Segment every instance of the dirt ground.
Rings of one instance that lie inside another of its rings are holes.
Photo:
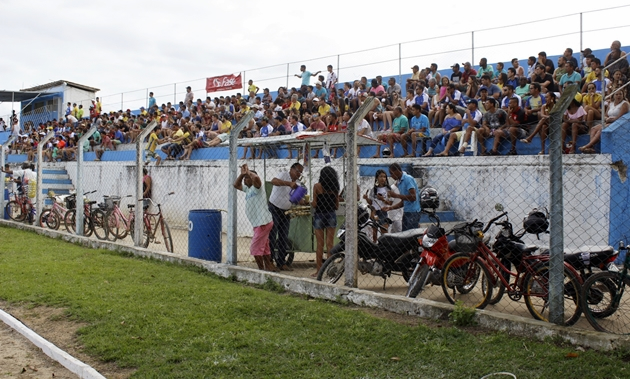
[[[135,370],[129,369],[122,369],[111,363],[103,363],[84,353],[83,349],[76,337],[76,331],[84,325],[66,318],[63,309],[44,307],[11,306],[4,302],[0,301],[0,308],[19,320],[28,327],[47,340],[74,357],[89,365],[107,378],[116,379],[128,378]],[[74,378],[78,377],[48,357],[40,350],[19,334],[5,324],[0,321],[0,378],[10,378],[14,377],[27,378]]]

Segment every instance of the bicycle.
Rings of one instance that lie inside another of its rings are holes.
[[[143,228],[142,247],[147,248],[150,242],[159,243],[156,239],[156,234],[159,227],[163,237],[167,252],[174,252],[172,237],[169,225],[164,218],[161,208],[161,204],[155,202],[149,198],[144,198],[137,201],[143,201],[148,200],[153,206],[157,207],[158,211],[157,213],[149,213],[147,208],[144,210],[143,217]],[[171,192],[166,195],[169,196],[175,193]]]
[[[105,209],[106,213],[105,217],[107,229],[110,236],[108,239],[115,241],[118,239],[124,239],[128,234],[133,233],[133,224],[135,215],[133,211],[134,204],[128,204],[127,207],[129,211],[128,215],[125,216],[119,206],[121,201],[121,196],[104,196],[105,202]],[[126,198],[132,196],[127,194]]]
[[[617,266],[611,263],[608,264],[608,271],[604,271],[591,275],[584,283],[582,287],[581,298],[581,304],[585,317],[593,328],[598,331],[616,334],[630,334],[630,302],[628,296],[624,297],[626,286],[630,286],[630,275],[628,275],[628,269],[630,266],[630,247],[626,247],[622,240],[619,244],[619,251],[625,250],[626,254],[622,270],[619,270]]]
[[[76,193],[67,197],[66,200],[67,208],[69,209],[66,213],[64,217],[64,222],[66,230],[71,234],[75,234],[76,228]],[[96,203],[96,201],[84,201],[84,222],[83,235],[89,238],[92,234],[94,229],[93,226],[93,222],[91,216],[91,211],[92,205]],[[85,192],[83,196],[94,193],[97,191],[96,190],[93,191]]]
[[[68,211],[67,207],[71,199],[67,199],[74,195],[63,195],[55,196],[54,192],[50,191],[49,190],[48,197],[53,200],[52,208],[43,210],[39,218],[39,226],[43,228],[47,227],[54,230],[58,230],[62,220],[65,220],[65,216]],[[63,206],[62,203],[66,203],[66,207]]]
[[[491,301],[493,289],[498,286],[501,294],[505,291],[514,302],[523,298],[530,313],[536,320],[549,321],[549,256],[533,255],[538,247],[529,247],[520,243],[514,243],[514,247],[519,250],[514,254],[520,257],[514,273],[484,244],[483,236],[493,224],[511,228],[509,221],[496,222],[501,218],[507,216],[507,211],[488,222],[485,228],[481,230],[482,224],[476,220],[471,223],[461,224],[455,228],[460,231],[460,238],[456,237],[457,243],[456,250],[464,250],[465,252],[453,255],[445,262],[442,274],[442,289],[448,301],[453,304],[458,300],[462,301],[465,305],[481,309],[485,308]],[[577,322],[581,314],[580,294],[581,279],[573,267],[564,261],[563,279],[565,316],[564,325],[572,325]],[[511,276],[515,279],[510,283]]]
[[[5,211],[7,212],[9,218],[14,221],[22,222],[26,220],[33,210],[33,206],[28,196],[24,195],[18,195],[18,193],[12,192],[9,197],[10,198],[12,193],[15,199],[8,201],[5,207]]]

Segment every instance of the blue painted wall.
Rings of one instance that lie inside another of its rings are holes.
[[[611,174],[610,203],[610,209],[609,244],[616,247],[621,240],[627,243],[630,242],[630,214],[629,210],[630,198],[630,186],[627,177],[627,167],[630,163],[630,114],[626,114],[602,132],[601,145],[602,153],[611,154],[612,158],[613,166]],[[620,256],[617,261],[620,264],[625,256],[625,251]]]

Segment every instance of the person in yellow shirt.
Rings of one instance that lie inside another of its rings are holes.
[[[596,92],[596,87],[595,83],[588,83],[587,86],[587,93],[583,95],[582,99],[582,103],[584,110],[587,114],[586,119],[586,123],[589,128],[593,126],[593,121],[596,119],[601,119],[601,107],[602,95],[597,93]]]
[[[84,113],[83,106],[81,105],[79,105],[77,110],[76,115],[77,120],[81,121],[83,117]]]
[[[145,165],[148,165],[150,162],[150,158],[154,158],[156,161],[156,166],[161,163],[161,157],[156,153],[156,149],[159,144],[166,142],[166,138],[160,140],[157,135],[160,132],[161,126],[159,122],[149,136],[148,142],[145,151],[145,158],[146,160]]]
[[[317,98],[313,99],[314,103],[317,99],[318,110],[318,112],[325,120],[325,116],[327,116],[330,112],[330,105],[327,104],[324,99],[320,99]]]
[[[295,94],[291,96],[291,102],[289,108],[289,110],[295,110],[299,112],[301,105],[301,104],[298,100],[298,96],[299,95]]]

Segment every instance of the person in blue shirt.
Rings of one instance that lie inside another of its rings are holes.
[[[427,116],[422,113],[422,107],[418,104],[413,104],[411,108],[413,116],[410,121],[410,128],[404,135],[403,133],[401,142],[405,157],[415,157],[418,138],[422,141],[422,148],[423,154],[425,149],[425,141],[430,137],[429,128],[429,121]],[[408,153],[407,147],[407,143],[410,138],[412,142],[412,148],[411,153]]]
[[[153,91],[149,93],[148,108],[149,110],[153,109],[153,108],[156,104],[156,99],[154,97]]]
[[[316,71],[318,72],[312,73],[306,70],[306,66],[302,64],[300,68],[301,74],[295,74],[295,76],[302,79],[302,83],[301,84],[302,86],[306,86],[310,85],[310,80],[311,76],[315,76],[319,74],[321,71]]]
[[[323,100],[327,99],[328,92],[327,91],[324,87],[323,89],[322,83],[319,81],[317,82],[316,83],[316,87],[314,91],[316,97]]]
[[[392,163],[389,167],[390,176],[397,181],[398,194],[393,191],[388,191],[388,197],[401,199],[402,201],[394,205],[382,208],[382,210],[386,212],[403,207],[402,231],[417,228],[420,220],[420,205],[418,199],[418,187],[414,178],[403,171],[401,167],[398,163]]]

